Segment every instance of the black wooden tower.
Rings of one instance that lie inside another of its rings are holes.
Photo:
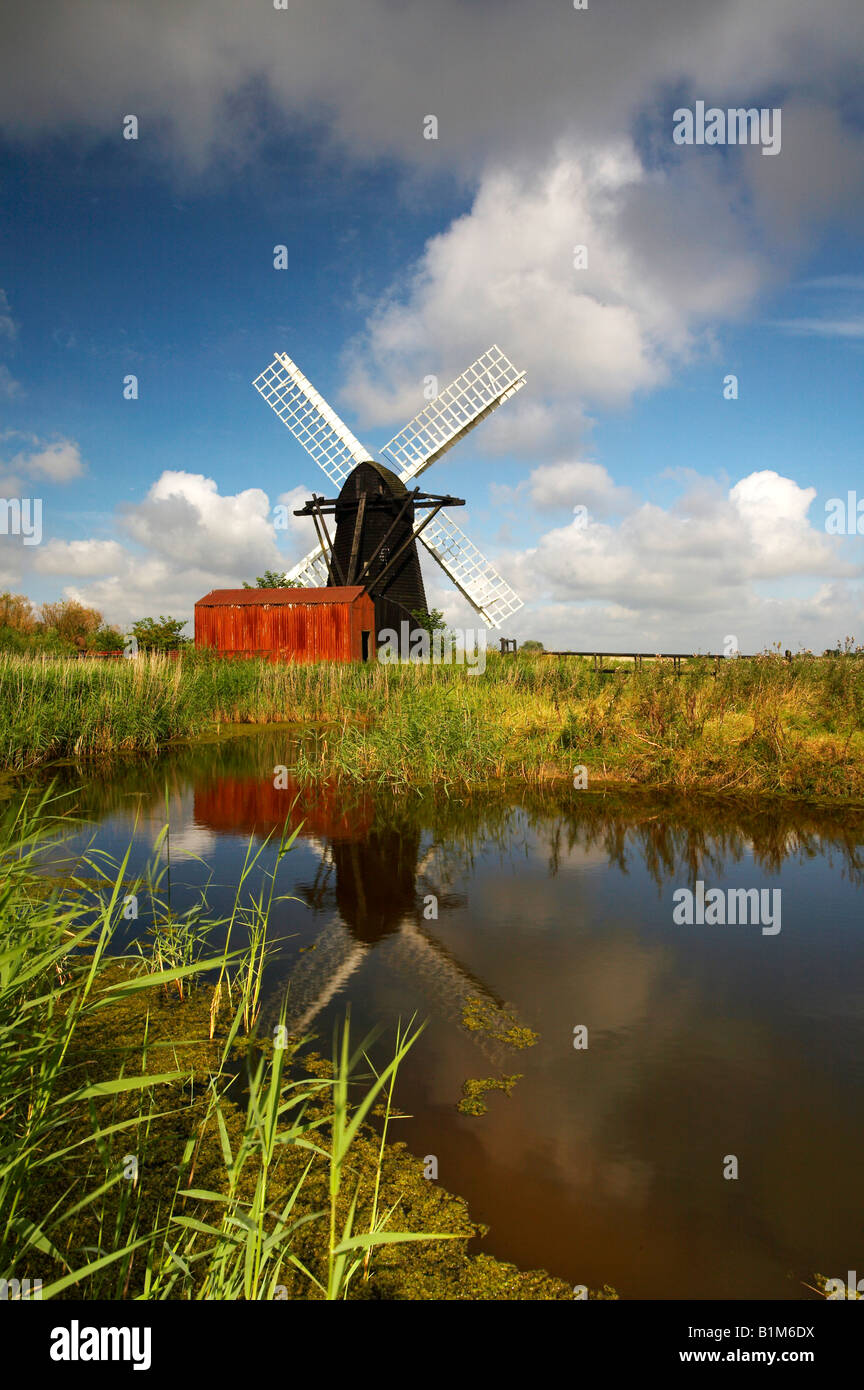
[[[294,514],[312,516],[328,568],[328,586],[360,585],[366,589],[375,604],[376,632],[397,627],[406,618],[414,629],[429,614],[416,543],[417,537],[442,508],[463,505],[465,499],[422,493],[419,488],[409,490],[393,471],[373,459],[358,463],[347,478],[334,501],[316,495]],[[335,520],[335,534],[331,537],[326,518]],[[416,511],[427,512],[418,522]]]

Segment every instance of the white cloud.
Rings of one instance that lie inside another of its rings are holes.
[[[299,485],[278,495],[277,502],[287,508],[287,528],[280,532],[291,552],[299,551],[297,558],[308,553],[316,544],[314,529],[308,517],[304,518],[294,516],[295,509],[299,509],[310,497],[315,489],[310,489],[303,485]]]
[[[179,564],[172,565],[158,558],[127,551],[115,571],[86,583],[72,582],[63,587],[64,596],[94,607],[103,613],[106,620],[124,627],[141,617],[166,614],[191,620],[195,602],[212,588],[219,586],[209,574]],[[186,631],[191,635],[191,622]]]
[[[66,541],[52,538],[34,552],[33,568],[39,573],[75,577],[83,577],[109,575],[126,569],[127,557],[121,545],[115,541],[86,540]]]
[[[848,573],[848,565],[840,559],[838,549],[824,531],[824,515],[821,519],[823,530],[817,532],[808,521],[808,511],[817,494],[815,487],[803,488],[772,470],[765,470],[751,474],[737,483],[728,491],[729,502],[743,524],[752,574],[762,578],[807,573]]]
[[[182,555],[185,565],[199,567],[209,572],[255,572],[255,567],[273,567],[279,560],[268,496],[261,488],[249,488],[235,495],[221,496],[215,481],[200,474],[166,470],[151,487],[144,501],[127,509],[124,520],[129,535],[153,554],[171,559]]]
[[[809,517],[816,491],[768,469],[751,474],[724,490],[711,480],[687,478],[688,491],[669,509],[646,503],[623,513],[617,505],[618,489],[607,473],[595,465],[564,463],[559,479],[554,468],[539,467],[524,486],[551,503],[571,468],[595,487],[597,499],[616,500],[609,513],[622,517],[616,525],[590,517],[586,527],[573,523],[549,530],[528,550],[492,554],[494,564],[528,603],[507,628],[513,635],[538,637],[549,646],[615,650],[719,650],[727,633],[734,633],[745,650],[776,641],[822,649],[856,628],[861,609],[861,562],[853,539],[825,535],[822,516]],[[309,532],[297,528],[291,551],[278,549],[267,496],[256,488],[223,498],[212,478],[167,471],[154,483],[143,502],[129,509],[122,520],[133,544],[118,540],[49,541],[25,560],[37,573],[66,577],[65,595],[99,608],[108,620],[124,624],[143,615],[164,613],[191,618],[195,600],[214,587],[237,587],[266,568],[285,569],[310,548]],[[441,608],[451,626],[477,627],[478,618],[424,553],[423,566],[430,606]],[[290,504],[302,501],[306,490],[299,487],[281,496]]]
[[[540,511],[564,508],[572,509],[577,505],[585,506],[591,515],[603,517],[632,508],[633,498],[628,489],[617,487],[604,467],[595,463],[573,461],[542,465],[533,470],[527,482],[527,491],[535,507]]]
[[[669,510],[645,503],[615,526],[592,521],[584,529],[576,522],[547,532],[532,549],[499,559],[499,567],[532,607],[514,620],[514,630],[575,649],[591,649],[612,643],[620,650],[720,650],[725,634],[732,633],[758,648],[775,640],[824,648],[836,639],[835,627],[853,622],[858,590],[847,583],[862,574],[862,564],[843,539],[827,536],[807,515],[817,493],[768,469],[743,478],[725,492],[714,486],[695,487]],[[766,597],[765,581],[773,581],[773,593]]]
[[[130,540],[49,542],[33,566],[44,573],[67,574],[72,581],[65,589],[66,595],[100,608],[109,620],[123,624],[147,614],[165,613],[191,618],[195,601],[214,587],[239,587],[267,569],[284,570],[310,548],[314,538],[300,524],[288,530],[286,551],[279,548],[268,495],[255,487],[232,495],[221,495],[214,479],[198,474],[166,470],[152,485],[143,501],[126,508],[118,519],[118,530]],[[299,487],[282,497],[293,506],[306,495]],[[74,581],[92,577],[92,582],[81,584]]]
[[[86,470],[81,455],[80,446],[72,440],[62,439],[50,443],[40,440],[37,436],[16,430],[9,430],[0,434],[0,442],[13,439],[26,439],[31,446],[29,450],[21,450],[0,467],[16,471],[3,474],[0,483],[7,493],[21,493],[33,480],[46,479],[53,482],[66,483],[82,476]],[[0,394],[2,394],[3,370],[0,366]]]
[[[370,317],[366,334],[351,348],[346,396],[368,424],[398,421],[419,408],[424,376],[435,370],[442,387],[494,340],[528,376],[531,389],[508,402],[506,423],[493,419],[509,449],[562,446],[578,429],[587,405],[621,405],[635,393],[666,382],[673,365],[711,347],[706,327],[744,313],[773,272],[723,195],[697,165],[675,177],[646,170],[627,141],[588,153],[563,142],[541,169],[494,168],[484,175],[470,212],[430,240],[401,298],[392,297]],[[574,247],[587,246],[587,269],[574,267]]]
[[[722,652],[727,636],[734,636],[742,653],[758,652],[779,643],[782,649],[822,651],[839,643],[848,634],[862,640],[861,612],[864,607],[864,586],[842,582],[820,584],[810,595],[768,598],[751,591],[714,594],[712,603],[692,612],[676,613],[674,626],[662,605],[633,608],[612,603],[567,602],[537,602],[518,614],[507,631],[521,641],[530,637],[542,640],[548,650],[579,650],[613,652]]]
[[[11,136],[25,137],[59,128],[119,140],[123,113],[137,113],[151,145],[193,166],[253,153],[261,136],[260,112],[250,109],[249,92],[264,92],[280,129],[297,116],[328,126],[342,149],[365,162],[393,156],[420,167],[473,169],[506,150],[534,155],[570,126],[589,144],[600,132],[620,134],[658,92],[687,83],[734,105],[766,88],[797,82],[811,97],[855,88],[859,76],[852,56],[864,45],[864,22],[858,0],[828,0],[819,10],[808,0],[666,0],[662,7],[629,0],[579,13],[568,3],[533,6],[502,0],[490,21],[488,7],[470,1],[370,0],[346,7],[344,0],[295,0],[283,10],[229,0],[154,0],[144,8],[135,0],[53,0],[49,26],[38,5],[23,6],[5,46],[6,66],[0,86],[0,119]],[[422,118],[430,109],[440,117],[439,141],[422,140]],[[430,55],[446,51],[446,81],[430,67]]]
[[[499,507],[522,509],[526,498],[537,512],[572,511],[577,507],[584,507],[595,520],[632,510],[637,500],[630,489],[617,486],[605,468],[595,462],[561,461],[538,465],[525,480],[514,486],[491,483],[489,491],[492,502]]]
[[[81,476],[85,470],[78,444],[68,439],[62,439],[51,444],[47,444],[28,453],[21,452],[11,460],[10,466],[33,478],[45,478],[55,482],[66,482]]]
[[[546,533],[536,547],[524,552],[519,562],[526,586],[543,587],[557,596],[608,598],[636,609],[661,603],[670,611],[697,608],[721,588],[741,589],[757,580],[805,575],[847,575],[856,572],[832,537],[812,527],[806,515],[816,493],[770,471],[754,473],[737,483],[726,493],[696,492],[693,506],[686,496],[671,510],[646,502],[615,527],[596,521],[583,528],[578,520]]]

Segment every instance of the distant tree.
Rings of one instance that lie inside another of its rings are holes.
[[[10,626],[0,624],[0,651],[16,653],[23,653],[28,651],[36,644],[33,634],[24,634]]]
[[[30,600],[24,595],[6,591],[0,594],[0,628],[6,628],[21,634],[29,634],[34,632],[37,626],[37,619]]]
[[[41,610],[42,621],[46,630],[56,632],[60,641],[82,650],[88,646],[90,636],[102,626],[102,615],[98,610],[89,608],[74,600],[63,600],[53,603],[43,603]]]
[[[86,650],[122,650],[124,643],[123,634],[114,626],[103,624],[101,613],[74,600],[60,600],[43,604],[38,614],[31,602],[25,595],[2,592],[0,596],[0,646],[3,650],[57,655]]]
[[[123,632],[118,628],[112,625],[103,625],[94,631],[87,640],[88,649],[92,651],[123,651],[126,643]]]
[[[418,610],[410,612],[416,626],[427,631],[431,634],[435,632],[446,628],[442,610],[433,609],[428,612]]]
[[[188,643],[189,639],[181,635],[186,622],[161,615],[158,619],[150,617],[139,620],[133,624],[131,630],[136,640],[140,651],[164,652],[178,650]]]
[[[303,587],[298,580],[290,580],[283,574],[270,570],[265,570],[263,575],[257,577],[254,585],[244,581],[243,589],[264,588],[298,588]]]
[[[522,643],[520,650],[524,652],[537,652],[545,650],[542,642],[533,639],[529,639]]]

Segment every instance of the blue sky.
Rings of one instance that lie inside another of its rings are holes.
[[[322,476],[250,386],[276,350],[286,351],[373,451],[423,405],[423,376],[436,372],[442,387],[494,340],[528,375],[527,387],[429,472],[428,486],[467,498],[457,519],[527,602],[506,631],[561,646],[718,649],[729,632],[747,649],[772,642],[821,648],[857,628],[863,538],[825,536],[825,500],[864,488],[861,460],[864,275],[860,249],[864,150],[857,10],[841,0],[813,15],[804,4],[766,9],[757,24],[731,2],[661,7],[660,32],[638,53],[638,11],[623,0],[606,15],[529,15],[505,3],[498,42],[439,70],[420,60],[431,22],[422,5],[362,0],[369,42],[329,0],[272,16],[255,3],[218,7],[225,24],[213,34],[213,11],[191,0],[182,33],[170,6],[155,5],[150,27],[122,0],[91,31],[72,5],[53,6],[50,32],[26,16],[7,37],[0,109],[0,492],[43,499],[43,543],[0,535],[0,584],[40,602],[66,594],[94,604],[120,624],[150,612],[189,617],[199,594],[296,560],[312,543],[301,523],[286,535],[272,530],[272,504],[322,488]],[[672,111],[701,97],[719,106],[781,107],[783,150],[672,146]],[[455,624],[477,621],[434,566],[428,594]],[[478,12],[464,0],[446,0],[444,19],[469,30]],[[439,140],[422,139],[424,114],[439,110]],[[535,74],[514,67],[513,53],[531,44]],[[122,140],[125,113],[139,112],[139,140]],[[588,245],[589,270],[573,268],[574,244]],[[126,374],[138,376],[139,399],[122,399]],[[276,244],[288,246],[288,269],[272,268]],[[726,374],[738,376],[738,399],[723,399]],[[588,506],[588,527],[574,527],[573,506]]]
[[[348,179],[334,169],[323,186],[312,152],[286,139],[266,178],[259,169],[244,170],[222,185],[194,188],[185,196],[130,145],[117,144],[82,155],[69,141],[40,157],[4,150],[2,173],[7,219],[4,267],[7,296],[21,328],[8,360],[22,389],[3,405],[7,426],[47,436],[55,431],[78,440],[91,468],[71,498],[62,494],[65,534],[72,538],[79,509],[101,511],[110,529],[115,503],[141,496],[161,468],[205,470],[226,490],[254,482],[271,493],[313,475],[308,459],[253,392],[250,382],[278,350],[290,348],[327,397],[339,397],[341,349],[361,329],[369,308],[388,290],[393,267],[407,264],[439,224],[439,206],[409,218],[392,207],[398,177],[389,171]],[[273,245],[287,244],[291,268],[281,273],[273,268]],[[130,371],[139,376],[139,399],[124,401],[123,380]],[[362,234],[370,222],[377,228],[373,243]]]

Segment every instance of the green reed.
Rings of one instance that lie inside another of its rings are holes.
[[[227,921],[201,918],[192,934],[165,938],[170,924],[154,907],[158,927],[138,952],[116,949],[128,892],[158,888],[159,870],[130,881],[128,852],[112,871],[104,857],[86,851],[61,883],[40,874],[40,849],[76,828],[68,799],[47,793],[6,812],[0,830],[0,1279],[42,1278],[42,1298],[268,1298],[281,1296],[289,1276],[301,1277],[301,1296],[345,1298],[362,1252],[397,1241],[444,1239],[440,1232],[395,1232],[379,1216],[380,1152],[374,1203],[343,1191],[350,1160],[371,1107],[418,1035],[398,1030],[394,1058],[380,1074],[357,1078],[358,1053],[349,1049],[347,1023],[329,1076],[293,1075],[290,1068],[301,1042],[286,1035],[283,1013],[274,1044],[256,1036],[269,912],[277,896],[272,883],[232,913],[235,936],[251,924],[252,948],[208,954],[205,929],[225,929]],[[207,997],[226,982],[233,1010],[216,1037]],[[190,992],[182,1008],[174,990],[183,981]],[[369,1229],[357,1234],[356,1223],[369,1208]],[[245,1110],[233,1097],[240,1082],[246,1090]],[[245,1029],[248,1045],[236,1050]]]
[[[223,660],[204,653],[105,662],[0,656],[0,767],[22,769],[59,757],[98,757],[122,752],[147,753],[174,739],[189,739],[245,724],[287,723],[295,726],[294,775],[304,779],[331,776],[395,785],[466,784],[502,779],[533,781],[572,776],[574,766],[585,766],[595,780],[619,780],[656,785],[852,796],[864,793],[864,659],[853,651],[826,658],[798,657],[790,663],[777,653],[730,661],[695,660],[676,673],[668,663],[611,663],[612,671],[602,675],[583,659],[489,654],[484,674],[470,675],[465,667],[322,663],[313,665]]]

